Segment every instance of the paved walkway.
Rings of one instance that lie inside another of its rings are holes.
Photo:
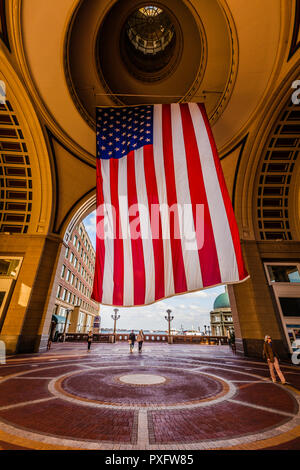
[[[121,450],[147,449],[151,450],[252,449],[300,449],[300,367],[281,365],[289,385],[284,386],[270,382],[268,369],[265,363],[234,356],[228,346],[175,345],[145,343],[142,354],[135,351],[130,355],[128,343],[106,344],[92,344],[91,352],[86,350],[86,344],[53,344],[51,350],[43,354],[16,356],[9,358],[6,365],[0,366],[0,449],[94,449]]]

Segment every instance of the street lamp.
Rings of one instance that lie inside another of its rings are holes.
[[[204,334],[207,335],[207,328],[205,324],[204,327]]]
[[[116,323],[119,318],[120,318],[120,314],[119,316],[118,313],[119,309],[115,308],[114,311],[115,312],[112,316],[111,314],[111,317],[114,321],[114,329],[113,333],[115,336],[116,332]]]
[[[168,321],[168,336],[171,336],[171,322],[174,318],[174,316],[171,316],[171,312],[173,312],[169,309],[166,311],[168,315],[166,317],[165,315],[165,320]]]

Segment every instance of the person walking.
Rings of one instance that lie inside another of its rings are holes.
[[[273,350],[271,337],[268,335],[265,336],[263,351],[263,357],[267,359],[267,362],[269,367],[271,378],[274,384],[275,382],[276,384],[276,377],[274,371],[274,367],[276,371],[280,380],[283,385],[287,383],[284,376],[280,368],[277,354]]]
[[[52,343],[53,334],[56,327],[56,323],[53,321],[51,321],[50,331],[47,344],[47,350],[50,350]]]
[[[233,353],[235,354],[236,352],[235,335],[234,331],[227,330],[229,331],[229,345],[231,348]]]
[[[88,343],[88,350],[90,350],[92,341],[93,341],[93,334],[91,330],[88,333],[87,341]]]
[[[134,345],[136,338],[134,331],[135,330],[132,330],[129,336],[130,352],[131,354],[133,351]]]
[[[50,350],[52,342],[52,339],[50,334],[48,339],[47,346],[47,350]]]
[[[144,337],[143,330],[140,330],[137,336],[138,348],[138,352],[142,352],[142,347],[144,339]]]

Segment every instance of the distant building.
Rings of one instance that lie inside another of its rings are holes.
[[[77,333],[86,333],[93,328],[94,321],[98,332],[100,328],[100,304],[91,300],[95,263],[95,252],[87,232],[83,223],[81,222],[75,228],[66,247],[63,247],[58,268],[56,272],[55,285],[56,298],[52,318],[56,325],[55,333],[63,333],[65,325],[67,319],[66,332]]]
[[[212,335],[223,336],[227,336],[228,332],[234,330],[233,322],[231,310],[228,293],[226,288],[226,291],[218,296],[215,300],[213,307],[213,311],[210,312],[210,316],[211,332]]]

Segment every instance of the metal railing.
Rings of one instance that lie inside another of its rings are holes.
[[[168,335],[166,334],[144,334],[144,341],[147,342],[162,342],[167,343],[168,341]],[[116,337],[116,341],[128,341],[129,339],[129,334],[118,334],[117,332]]]
[[[65,336],[65,341],[68,342],[86,342],[88,337],[88,333],[66,333]],[[113,343],[114,341],[114,335],[112,334],[93,334],[93,342],[100,343]],[[59,338],[58,341],[60,340]]]
[[[169,337],[167,334],[159,334],[152,333],[148,334],[144,334],[144,342],[160,343],[159,342],[167,344],[167,343],[178,344],[191,344],[214,345],[224,345],[228,344],[228,340],[227,336],[214,336],[192,335],[173,335]],[[127,342],[129,339],[129,334],[123,333],[118,333],[115,335],[111,333],[107,334],[98,333],[93,335],[93,342],[100,343],[113,343],[118,341],[123,342]],[[88,333],[65,333],[65,341],[70,342],[82,342],[87,341]]]
[[[217,336],[195,335],[173,335],[172,340],[173,344],[179,344],[186,343],[191,344],[191,343],[207,345],[224,345],[228,344],[228,340],[227,336]]]

